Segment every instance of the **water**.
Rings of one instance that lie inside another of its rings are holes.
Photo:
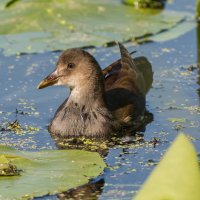
[[[200,46],[200,26],[186,34],[174,40],[161,43],[150,43],[134,46],[130,43],[125,44],[129,51],[136,49],[137,53],[135,56],[145,55],[152,63],[154,74],[154,81],[153,86],[147,96],[147,108],[149,112],[153,114],[154,121],[147,125],[144,133],[144,142],[133,144],[126,143],[110,148],[104,159],[108,166],[100,177],[93,182],[96,183],[100,180],[100,184],[95,184],[95,189],[100,193],[96,195],[101,199],[131,199],[157,163],[173,140],[180,132],[184,132],[191,140],[199,154],[200,151],[200,70],[198,67],[200,56],[199,50]],[[58,87],[50,87],[40,91],[36,89],[38,82],[53,70],[60,52],[47,52],[42,54],[36,54],[6,57],[0,53],[0,86],[1,90],[0,107],[1,114],[0,123],[1,124],[18,120],[22,127],[28,130],[24,133],[16,133],[1,131],[0,136],[0,144],[4,144],[13,146],[19,149],[28,150],[55,149],[57,148],[54,142],[47,131],[47,126],[54,113],[58,106],[62,103],[69,93],[68,88]],[[95,57],[103,68],[119,58],[119,53],[117,45],[117,47],[90,49],[89,50]],[[172,7],[177,10],[185,10],[194,13],[195,1],[182,1],[166,7],[168,8]],[[79,192],[88,191],[87,197],[93,191],[88,189],[88,184],[84,188],[79,188]],[[169,118],[181,118],[185,122],[171,122]],[[40,199],[56,199],[56,196],[47,196]],[[34,127],[36,131],[27,131]],[[193,66],[194,70],[190,71],[188,68],[192,69]],[[155,137],[157,142],[155,145]]]

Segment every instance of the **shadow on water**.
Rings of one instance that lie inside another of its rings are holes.
[[[94,199],[92,200],[98,199],[103,190],[103,189],[105,182],[103,178],[98,179],[100,180],[91,181],[90,184],[87,184],[79,187],[75,189],[72,189],[68,191],[57,195],[58,199],[62,200],[66,199],[81,200],[79,199],[89,200]]]
[[[100,177],[94,181],[92,180],[91,179],[90,184],[86,184],[82,186],[67,191],[56,195],[50,195],[52,196],[47,195],[42,197],[34,198],[36,200],[51,200],[56,199],[63,200],[67,199],[68,200],[78,200],[82,199],[87,200],[97,200],[102,192],[104,185],[104,179]]]

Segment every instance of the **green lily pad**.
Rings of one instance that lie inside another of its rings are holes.
[[[10,164],[17,167],[18,170],[20,170],[20,175],[6,176],[0,176],[0,199],[29,199],[33,197],[40,196],[47,194],[53,194],[68,190],[68,189],[76,187],[83,184],[87,183],[90,178],[98,176],[103,170],[105,166],[103,160],[98,153],[93,152],[89,152],[81,150],[52,150],[37,152],[28,152],[15,150],[15,149],[3,146],[0,146],[0,164]]]
[[[156,35],[151,36],[149,39],[156,42],[163,42],[167,40],[172,40],[177,38],[182,35],[184,34],[182,33],[186,33],[190,31],[196,27],[197,25],[198,24],[194,21],[186,21],[183,23],[177,24],[176,26],[170,29],[170,31],[165,31]]]
[[[180,134],[173,143],[166,153],[163,158],[155,169],[144,184],[139,192],[134,199],[135,200],[189,200],[187,199],[194,200],[200,200],[200,192],[199,188],[200,182],[200,172],[198,164],[198,160],[196,152],[192,144],[188,140],[184,134]]]
[[[8,55],[25,52],[28,53],[38,52],[54,50],[62,50],[67,48],[89,46],[98,46],[113,41],[118,41],[137,40],[137,38],[146,37],[150,35],[159,33],[164,30],[167,30],[181,23],[184,23],[190,15],[182,12],[147,10],[149,11],[138,11],[131,7],[123,5],[120,1],[112,0],[108,1],[96,0],[97,1],[89,0],[85,1],[79,0],[74,1],[70,0],[63,1],[63,0],[56,1],[56,0],[43,1],[35,0],[19,0],[7,7],[5,5],[10,2],[5,0],[0,2],[0,48],[4,48],[4,54]],[[180,33],[184,34],[188,29]]]

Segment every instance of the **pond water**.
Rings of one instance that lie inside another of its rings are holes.
[[[184,132],[191,140],[199,153],[200,151],[200,74],[199,64],[200,54],[199,50],[200,46],[200,26],[198,26],[190,32],[174,40],[160,43],[150,43],[134,46],[130,43],[124,44],[130,51],[137,50],[136,56],[142,55],[147,57],[152,64],[154,73],[154,79],[153,86],[147,96],[147,110],[153,114],[153,121],[147,125],[142,142],[130,143],[124,142],[109,149],[104,159],[108,166],[100,177],[94,180],[93,184],[100,180],[101,184],[94,188],[99,191],[98,199],[131,199],[157,163],[173,140],[180,132]],[[57,149],[56,145],[50,136],[47,130],[47,126],[54,113],[57,108],[69,94],[69,89],[62,87],[50,87],[43,90],[37,90],[36,88],[41,79],[52,71],[61,52],[48,52],[40,54],[34,54],[5,57],[0,51],[0,86],[1,90],[0,107],[0,122],[1,126],[0,139],[0,144],[4,144],[13,146],[19,149],[28,150]],[[119,58],[119,51],[117,46],[105,48],[88,49],[95,57],[103,68]],[[185,10],[193,13],[195,9],[195,0],[189,2],[185,0],[172,4],[167,5],[167,9],[172,7],[177,10]],[[17,133],[3,130],[3,125],[8,122],[19,124],[23,127],[24,131],[20,131],[20,127]],[[53,196],[41,197],[41,199],[56,199],[59,197]],[[92,189],[86,191],[92,193]]]

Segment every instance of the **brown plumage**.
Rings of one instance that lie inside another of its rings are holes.
[[[144,113],[145,107],[145,98],[146,94],[150,88],[153,80],[153,75],[151,65],[145,57],[141,57],[133,59],[123,45],[119,43],[119,46],[121,54],[121,59],[113,63],[102,71],[94,57],[84,50],[76,48],[74,49],[70,49],[62,53],[58,61],[55,71],[48,76],[39,84],[38,88],[41,89],[50,85],[66,85],[70,87],[71,91],[70,95],[57,110],[53,119],[49,126],[49,131],[53,136],[62,137],[76,137],[80,136],[93,137],[102,137],[107,136],[125,126],[134,126],[134,122],[138,120]]]

